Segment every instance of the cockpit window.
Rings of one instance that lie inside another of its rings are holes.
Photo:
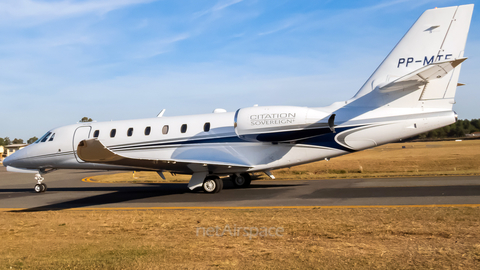
[[[55,136],[55,133],[53,133],[48,141],[53,141]]]
[[[39,139],[34,143],[45,142],[52,133],[50,132],[48,132]]]
[[[51,134],[50,132],[49,134],[42,139],[41,142],[46,142]]]

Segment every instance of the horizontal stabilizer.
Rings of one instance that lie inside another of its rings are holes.
[[[422,86],[428,83],[429,81],[442,78],[452,70],[468,58],[460,58],[457,59],[429,64],[391,82],[379,86],[379,90],[382,92],[389,92],[401,90],[412,90],[410,91],[418,90]]]
[[[86,162],[105,164],[114,165],[129,166],[133,168],[139,168],[155,170],[165,170],[175,172],[179,171],[183,172],[188,171],[194,172],[204,170],[206,171],[227,173],[230,171],[247,171],[250,167],[246,165],[196,160],[166,160],[133,158],[120,155],[112,151],[97,139],[89,139],[80,142],[77,149],[77,154],[79,158]]]

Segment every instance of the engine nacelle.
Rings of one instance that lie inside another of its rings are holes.
[[[292,142],[332,132],[333,128],[330,127],[328,119],[329,114],[321,111],[305,107],[285,106],[268,106],[263,107],[253,107],[238,109],[235,115],[235,131],[238,137],[244,140],[250,141],[273,142]],[[330,121],[333,126],[333,118]]]

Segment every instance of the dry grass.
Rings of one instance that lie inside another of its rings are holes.
[[[281,179],[307,179],[330,178],[359,178],[382,177],[405,176],[470,175],[480,175],[480,140],[470,140],[461,142],[451,141],[425,142],[399,143],[389,144],[370,149],[331,159],[330,161],[322,161],[298,166],[287,169],[277,170],[274,175]]]
[[[392,177],[405,176],[427,176],[450,175],[480,175],[480,140],[470,140],[461,142],[449,141],[402,143],[388,144],[371,149],[331,159],[330,161],[323,161],[272,171],[277,179],[317,179],[350,178]],[[130,172],[112,175],[105,175],[92,177],[92,181],[107,182],[187,182],[190,177],[186,175],[172,175],[165,173],[167,179],[163,180],[155,172]]]
[[[209,268],[272,269],[306,268],[335,269],[370,268],[420,269],[480,269],[480,209],[464,207],[456,208],[425,208],[318,209],[260,210],[215,210],[89,211],[58,211],[23,213],[0,212],[0,268],[7,269],[170,269],[176,268],[199,269]],[[247,227],[280,227],[284,229],[283,236],[252,237],[236,236],[210,237],[196,234],[196,227],[223,227],[227,225]]]

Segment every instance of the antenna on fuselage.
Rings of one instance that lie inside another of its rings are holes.
[[[166,110],[167,109],[162,109],[161,112],[156,116],[158,117],[162,117]]]

